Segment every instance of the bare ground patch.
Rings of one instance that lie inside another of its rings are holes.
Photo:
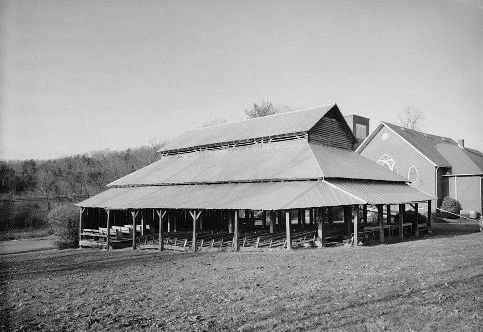
[[[483,237],[481,233],[449,235],[443,232],[442,236],[395,244],[353,248],[335,248],[296,250],[289,252],[280,250],[268,251],[181,253],[125,250],[106,252],[91,250],[53,251],[1,256],[1,325],[4,330],[190,330],[236,330],[253,331],[266,330],[289,331],[325,330],[338,331],[480,331],[482,324],[481,312],[483,305]]]

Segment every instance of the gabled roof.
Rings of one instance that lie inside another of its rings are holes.
[[[179,184],[206,183],[251,182],[339,178],[384,181],[406,182],[404,178],[358,154],[353,151],[335,148],[315,143],[310,143],[303,139],[291,141],[256,145],[240,148],[197,152],[179,155],[164,156],[158,161],[111,183],[107,186],[129,186]]]
[[[436,166],[443,167],[451,167],[451,163],[443,157],[443,156],[436,148],[437,144],[443,143],[457,145],[457,143],[451,138],[433,135],[409,129],[386,122],[381,122],[378,126],[363,142],[357,149],[356,152],[360,153],[378,133],[383,127],[389,128],[418,151]]]
[[[454,174],[479,174],[483,172],[483,154],[477,150],[471,149],[463,148],[457,145],[451,144],[443,144],[439,143],[436,147],[439,153],[451,164],[452,168],[451,172]]]
[[[231,123],[196,129],[187,131],[172,140],[158,152],[177,150],[219,143],[225,143],[256,138],[270,137],[280,135],[306,132],[316,125],[319,120],[330,111],[335,113],[339,113],[341,120],[343,118],[336,104],[302,110],[283,113]],[[347,126],[348,131],[352,134],[349,127]]]
[[[483,154],[481,151],[474,149],[468,148],[464,148],[465,153],[470,157],[478,168],[483,172]]]

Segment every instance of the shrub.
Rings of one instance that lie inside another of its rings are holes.
[[[445,221],[443,214],[442,216],[442,213],[436,212],[434,213],[432,213],[432,220],[437,223],[447,223],[446,219]]]
[[[460,203],[456,200],[448,196],[444,198],[440,208],[443,210],[443,217],[451,219],[455,219],[459,218],[460,210],[461,212],[461,207]],[[446,213],[445,211],[449,212],[451,213]]]
[[[415,223],[416,221],[416,215],[418,215],[417,211],[409,210],[408,211],[404,211],[404,223]],[[419,213],[418,222],[419,224],[428,222],[427,221],[427,216],[424,215]],[[395,215],[395,222],[398,222],[399,220],[399,213]]]
[[[53,229],[57,239],[55,243],[58,249],[73,248],[77,248],[79,240],[79,209],[70,204],[64,204],[53,209],[48,215],[49,223]]]

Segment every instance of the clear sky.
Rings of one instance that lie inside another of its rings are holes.
[[[475,0],[397,1],[199,1],[150,1],[0,0],[0,157],[9,159],[49,158],[107,148],[116,149],[145,145],[152,139],[168,138],[216,118],[240,120],[251,103],[264,99],[299,109],[336,102],[344,114],[357,114],[371,118],[371,130],[381,121],[397,122],[397,116],[409,104],[425,113],[424,129],[430,133],[465,139],[467,146],[483,150],[483,2]]]

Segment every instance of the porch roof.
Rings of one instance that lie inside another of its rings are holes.
[[[147,186],[122,187],[112,188],[75,205],[82,207],[94,207],[112,209],[140,209],[144,208],[175,209],[232,209],[277,210],[316,207],[368,204],[396,204],[433,199],[434,197],[411,187],[403,183],[366,183],[317,180],[318,181],[295,181],[243,183],[205,184]]]

